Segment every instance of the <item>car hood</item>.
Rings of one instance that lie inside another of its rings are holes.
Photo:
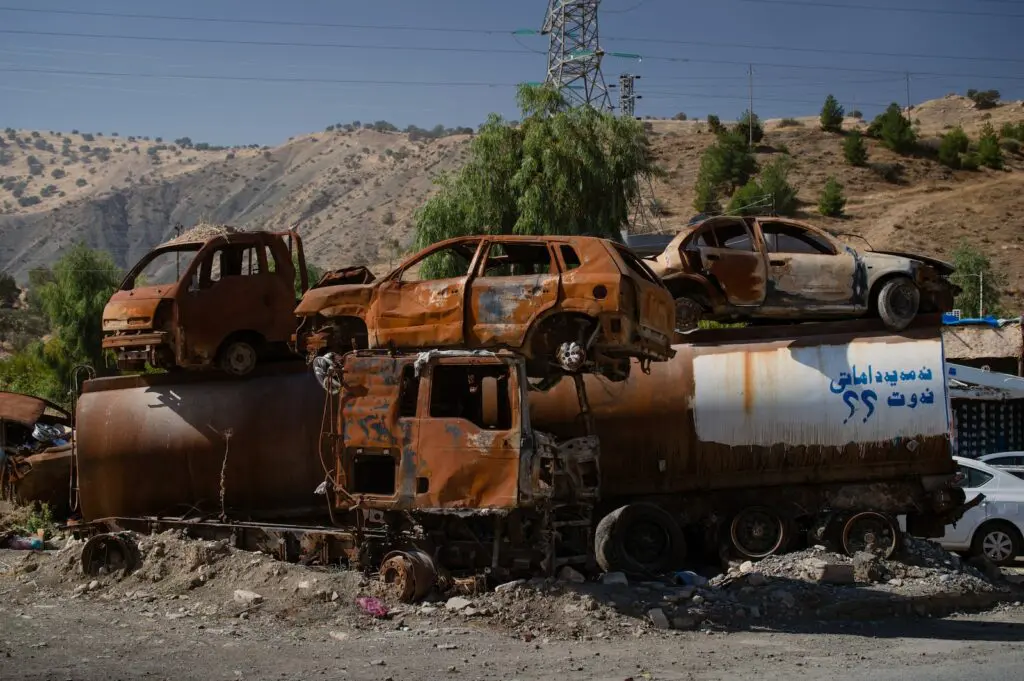
[[[875,255],[887,256],[919,261],[928,265],[934,268],[942,275],[948,275],[954,273],[955,267],[950,263],[934,258],[918,254],[895,251],[889,251],[874,250],[863,252],[863,256],[867,259]]]
[[[161,301],[165,299],[161,294],[167,287],[149,287],[132,291],[119,291],[115,293],[105,307],[102,316],[102,327],[104,331],[116,331],[151,327],[153,323],[153,318]]]
[[[351,313],[355,308],[363,307],[369,302],[373,290],[379,282],[372,283],[325,286],[308,290],[303,296],[295,310],[296,316],[313,316],[319,314],[326,316],[338,316]]]

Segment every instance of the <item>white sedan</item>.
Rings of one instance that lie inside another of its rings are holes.
[[[937,541],[947,550],[964,551],[983,555],[997,565],[1009,565],[1024,552],[1024,480],[980,461],[961,457],[954,457],[963,476],[959,483],[964,489],[968,503],[980,493],[986,497],[980,504],[968,510],[956,524],[947,526],[945,535]]]

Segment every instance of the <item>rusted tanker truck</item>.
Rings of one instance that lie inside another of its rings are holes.
[[[649,574],[681,567],[695,539],[751,557],[770,555],[803,540],[833,541],[849,552],[871,546],[888,554],[899,544],[895,515],[907,515],[909,533],[934,537],[963,513],[964,493],[955,485],[941,335],[936,325],[918,326],[895,335],[865,322],[697,332],[675,346],[676,356],[620,383],[589,375],[578,384],[566,377],[549,392],[534,390],[515,356],[459,350],[421,354],[349,353],[318,383],[307,369],[213,383],[167,375],[88,381],[78,406],[78,457],[84,518],[104,528],[186,527],[194,534],[232,537],[292,557],[303,555],[373,567],[401,583],[402,596],[411,597],[440,571],[488,572],[497,579],[571,565]],[[597,438],[588,437],[586,402]]]

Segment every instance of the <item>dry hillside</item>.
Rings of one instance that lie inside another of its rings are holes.
[[[21,207],[11,191],[0,188],[0,266],[23,280],[30,267],[55,260],[60,249],[78,240],[109,250],[121,266],[129,265],[153,245],[172,237],[177,222],[189,227],[202,219],[252,228],[279,228],[298,223],[314,262],[330,267],[354,263],[384,264],[409,243],[411,214],[431,192],[437,172],[457,168],[466,153],[467,135],[411,143],[406,134],[363,131],[336,131],[300,136],[277,148],[210,151],[183,149],[148,151],[154,141],[102,138],[83,143],[81,136],[16,131],[22,146],[5,138],[6,160],[0,171],[12,186],[27,180],[23,196],[36,196],[51,183],[56,193],[31,206]],[[843,161],[840,136],[819,131],[816,115],[791,121],[769,120],[757,155],[760,162],[787,151],[795,163],[791,179],[804,203],[804,217],[835,231],[861,235],[877,248],[916,250],[947,259],[960,238],[968,239],[989,253],[1008,278],[1007,292],[1017,308],[1024,300],[1024,231],[1019,226],[1024,210],[1024,156],[1005,151],[1007,170],[952,171],[925,155],[899,157],[869,140],[870,164],[900,164],[900,180],[887,182],[875,168],[853,168]],[[693,214],[691,202],[701,151],[714,140],[703,121],[648,121],[653,146],[668,176],[655,184],[655,195],[665,209],[660,225],[668,231],[680,226]],[[1024,103],[1009,103],[981,112],[966,98],[951,96],[915,106],[912,112],[921,139],[928,140],[959,124],[975,139],[985,120],[996,126],[1024,121]],[[823,219],[815,214],[817,196],[830,174],[843,183],[849,202],[845,219]],[[73,151],[85,144],[110,148],[103,157],[79,151],[74,159],[61,154],[66,136]],[[39,175],[30,175],[29,155],[44,165]],[[36,150],[37,139],[51,145],[56,153]],[[848,118],[846,128],[867,125]],[[861,239],[850,239],[851,245],[864,247]],[[67,174],[55,180],[54,170]]]

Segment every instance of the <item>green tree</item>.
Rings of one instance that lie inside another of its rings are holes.
[[[102,335],[101,319],[103,309],[120,282],[121,274],[109,254],[91,249],[80,243],[70,249],[53,267],[51,280],[45,283],[39,291],[39,300],[69,363],[88,362],[102,375],[105,368],[104,353],[101,347]]]
[[[991,124],[986,122],[982,129],[978,144],[977,154],[979,164],[994,169],[1002,169],[1004,161],[1003,156],[996,133]]]
[[[843,215],[846,203],[846,199],[843,193],[843,187],[834,177],[830,176],[827,181],[819,198],[818,207],[820,215],[832,217],[839,217]]]
[[[46,344],[41,341],[36,341],[24,349],[10,356],[0,360],[0,389],[42,397],[69,407],[69,401],[66,384],[61,380],[60,374],[55,368],[55,364],[61,361],[59,356],[60,350],[59,341],[53,340]]]
[[[961,168],[961,156],[968,151],[970,142],[968,137],[961,127],[958,126],[942,136],[938,152],[939,162],[951,168]]]
[[[842,128],[842,123],[844,116],[844,109],[831,93],[825,99],[820,115],[820,126],[823,131],[830,132],[840,132]]]
[[[762,140],[764,136],[763,128],[757,115],[749,110],[745,110],[738,120],[735,130],[744,140],[748,140],[751,143],[756,144]]]
[[[550,86],[521,85],[516,98],[523,116],[520,125],[515,128],[493,113],[470,143],[468,162],[455,174],[446,174],[439,179],[440,188],[415,214],[415,246],[420,249],[450,237],[482,233],[515,234],[587,234],[617,239],[629,216],[629,207],[639,192],[638,179],[661,175],[640,122],[587,107],[570,107],[560,93]],[[424,263],[424,275],[439,276],[444,266]]]
[[[769,202],[757,179],[752,179],[737,190],[732,197],[728,206],[728,213],[735,215],[757,215],[765,213]]]
[[[993,269],[990,259],[981,251],[967,241],[961,241],[954,250],[952,256],[955,272],[950,276],[950,280],[961,288],[961,293],[955,298],[955,307],[961,310],[964,317],[978,317],[987,314],[1002,316],[1003,312],[1000,304],[1002,287],[1007,283],[1003,273]]]
[[[793,160],[787,156],[779,156],[763,168],[759,175],[759,182],[762,193],[771,197],[771,202],[775,212],[781,215],[790,215],[795,211],[796,205],[797,191],[789,182],[789,174],[793,166]]]
[[[724,131],[724,126],[721,124],[720,119],[717,115],[712,114],[708,114],[707,118],[707,122],[710,130],[713,134],[718,134]]]
[[[866,165],[868,157],[868,151],[862,135],[859,131],[853,129],[844,139],[842,145],[845,160],[851,165],[861,167]]]
[[[693,202],[693,206],[698,213],[713,214],[718,214],[722,212],[722,208],[717,189],[707,181],[698,181],[695,187],[695,197]]]
[[[747,145],[747,140],[733,130],[719,135],[714,144],[708,147],[702,155],[695,187],[697,193],[693,207],[700,212],[707,212],[709,206],[717,202],[718,197],[730,194],[738,187],[745,185],[757,169],[757,164]]]
[[[1000,92],[994,89],[982,91],[974,89],[969,89],[966,94],[968,98],[973,101],[977,109],[989,109],[997,106],[1000,96]]]
[[[6,272],[0,272],[0,307],[12,306],[20,294],[20,290],[13,276]]]
[[[886,147],[898,153],[908,153],[916,147],[916,134],[910,120],[904,116],[898,104],[892,102],[885,112],[876,117],[868,129],[868,134],[881,140]]]

